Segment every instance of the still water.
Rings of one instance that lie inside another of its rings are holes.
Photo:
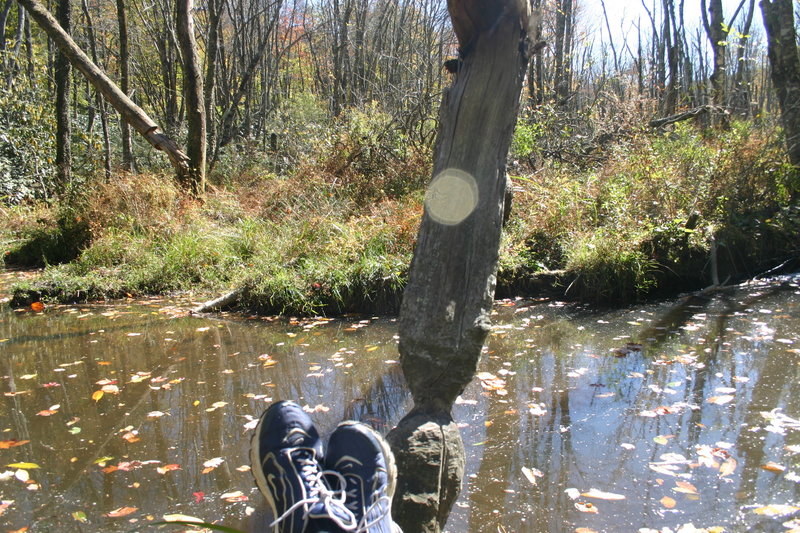
[[[466,478],[447,526],[447,532],[695,531],[690,525],[712,531],[789,531],[800,528],[792,519],[800,509],[800,382],[800,277],[755,283],[707,296],[610,311],[579,309],[551,301],[498,301],[493,328],[477,377],[458,400],[453,416],[461,425],[467,455]],[[162,520],[164,515],[183,514],[249,531],[263,531],[269,514],[248,470],[249,427],[271,400],[294,399],[306,407],[324,435],[343,419],[364,420],[385,433],[411,406],[397,361],[395,320],[375,317],[296,321],[227,316],[191,317],[184,312],[190,302],[154,301],[0,311],[0,529],[40,531],[128,531]]]

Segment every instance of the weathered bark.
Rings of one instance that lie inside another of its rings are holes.
[[[120,114],[124,120],[146,139],[155,148],[167,154],[175,170],[179,181],[185,183],[189,168],[189,158],[173,140],[160,131],[158,125],[140,108],[134,103],[91,61],[38,0],[17,0],[29,13],[34,20],[41,26],[74,67],[82,73],[89,81]]]
[[[490,322],[506,185],[505,162],[516,119],[519,96],[528,62],[527,33],[532,18],[529,0],[449,0],[448,6],[464,60],[454,79],[454,85],[445,93],[440,113],[441,119],[434,157],[433,178],[426,195],[425,209],[399,319],[401,365],[416,406],[389,435],[397,460],[400,477],[393,504],[393,518],[407,531],[441,531],[459,490],[464,459],[461,439],[449,415],[454,401],[473,378]]]
[[[761,0],[760,4],[767,33],[769,59],[771,66],[771,76],[779,102],[789,158],[792,164],[800,167],[800,55],[798,51],[792,0]],[[793,197],[797,198],[799,191],[793,191]]]
[[[62,52],[57,52],[55,59],[55,102],[56,124],[56,188],[62,194],[69,186],[71,179],[71,126],[69,117],[70,109],[71,71],[70,63],[66,55]],[[71,7],[70,0],[59,0],[57,8],[58,22],[67,36],[71,30]]]
[[[183,74],[185,94],[185,102],[188,126],[187,145],[187,154],[189,158],[189,169],[187,186],[198,196],[203,195],[205,188],[206,158],[206,112],[204,100],[203,81],[194,34],[194,25],[192,13],[193,5],[193,0],[177,0],[177,30],[183,63]]]
[[[130,56],[128,41],[128,33],[127,14],[125,4],[125,0],[116,0],[118,32],[119,40],[120,88],[124,94],[130,95],[130,76],[129,72]],[[135,162],[132,149],[132,139],[129,125],[124,119],[120,120],[122,152],[122,168],[130,172],[135,171]]]

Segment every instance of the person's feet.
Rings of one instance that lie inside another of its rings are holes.
[[[346,496],[345,505],[356,517],[358,524],[354,531],[366,533],[392,533],[399,530],[391,520],[391,503],[395,489],[397,473],[393,455],[386,441],[370,427],[359,422],[347,421],[341,423],[331,435],[325,460],[325,470],[338,472],[344,479]]]
[[[252,471],[257,485],[272,509],[275,519],[271,525],[277,533],[303,533],[310,522],[316,525],[329,524],[347,531],[354,531],[358,523],[352,512],[344,506],[344,494],[332,492],[323,475],[321,465],[323,458],[322,443],[310,418],[297,403],[282,401],[273,404],[263,413],[252,437],[250,455]]]

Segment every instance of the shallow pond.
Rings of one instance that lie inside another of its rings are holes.
[[[449,533],[672,530],[693,531],[687,524],[718,531],[787,531],[800,526],[790,520],[800,509],[800,410],[798,374],[800,359],[800,278],[780,278],[707,296],[611,311],[589,311],[552,302],[498,301],[492,332],[476,378],[453,408],[467,449],[466,479],[447,526]],[[179,513],[250,531],[263,530],[269,514],[248,470],[249,427],[271,400],[294,399],[306,407],[324,435],[344,418],[365,420],[384,433],[409,409],[409,399],[397,361],[395,320],[387,318],[294,321],[239,317],[191,317],[184,314],[189,302],[152,301],[0,312],[0,526],[4,531],[28,527],[33,531],[129,531]]]

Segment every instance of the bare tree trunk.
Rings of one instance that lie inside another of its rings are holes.
[[[206,159],[206,112],[204,100],[203,81],[194,34],[194,25],[192,13],[194,0],[177,0],[177,32],[183,60],[183,74],[187,117],[188,121],[187,154],[189,158],[189,169],[187,187],[191,189],[195,195],[200,196],[204,193],[205,187]]]
[[[520,93],[528,61],[526,36],[532,24],[529,0],[449,0],[448,7],[461,48],[463,62],[451,88],[445,92],[440,113],[441,120],[434,157],[433,178],[426,195],[425,209],[399,319],[401,364],[414,400],[414,407],[388,436],[397,460],[399,476],[392,517],[407,532],[441,532],[459,491],[464,465],[463,443],[450,411],[455,400],[473,378],[484,341],[489,330],[506,187],[505,162],[515,122]]]
[[[732,101],[732,107],[735,114],[742,118],[746,118],[751,116],[751,93],[752,71],[749,67],[746,54],[750,37],[750,31],[755,10],[755,0],[749,0],[748,12],[742,29],[739,33],[739,38],[736,57],[736,67],[734,78]]]
[[[710,0],[710,5],[706,7],[706,0],[702,0],[702,19],[713,53],[713,69],[710,79],[712,90],[712,103],[717,106],[726,106],[725,82],[726,72],[726,49],[728,33],[724,24],[722,0]]]
[[[760,4],[767,33],[769,59],[771,66],[771,75],[780,106],[782,123],[786,140],[789,159],[793,165],[800,167],[800,54],[798,50],[792,0],[761,0]],[[797,198],[799,191],[793,192],[793,198]]]
[[[71,147],[70,106],[71,72],[71,67],[68,59],[64,53],[57,51],[55,61],[55,88],[56,92],[55,99],[56,125],[56,188],[60,194],[66,191],[71,181]],[[68,36],[71,30],[71,9],[70,0],[58,0],[57,13],[59,22]]]
[[[173,140],[160,131],[158,125],[140,108],[127,97],[84,53],[38,0],[17,0],[30,14],[33,19],[39,24],[76,69],[80,71],[116,110],[121,114],[124,119],[154,147],[165,152],[168,156],[175,170],[179,182],[185,183],[189,168],[189,158]]]
[[[111,152],[108,125],[108,116],[104,100],[98,91],[96,91],[96,103],[99,109],[101,121],[101,128],[103,137],[104,155],[104,166],[105,176],[108,181],[111,177]],[[93,62],[99,64],[97,52],[96,39],[93,22],[87,0],[82,0],[82,8],[86,21],[86,30]]]
[[[207,43],[206,48],[206,75],[204,85],[204,97],[206,109],[206,121],[208,136],[208,146],[212,147],[215,154],[216,138],[217,133],[215,117],[216,85],[217,64],[220,38],[219,32],[222,10],[222,0],[210,0],[208,4],[209,14]],[[212,156],[212,165],[214,157]]]
[[[118,32],[119,36],[120,87],[123,93],[130,96],[130,76],[129,72],[130,56],[128,41],[128,27],[125,0],[116,0]],[[129,125],[124,119],[120,120],[122,152],[122,168],[130,172],[135,171],[135,162],[132,149],[132,139]]]

